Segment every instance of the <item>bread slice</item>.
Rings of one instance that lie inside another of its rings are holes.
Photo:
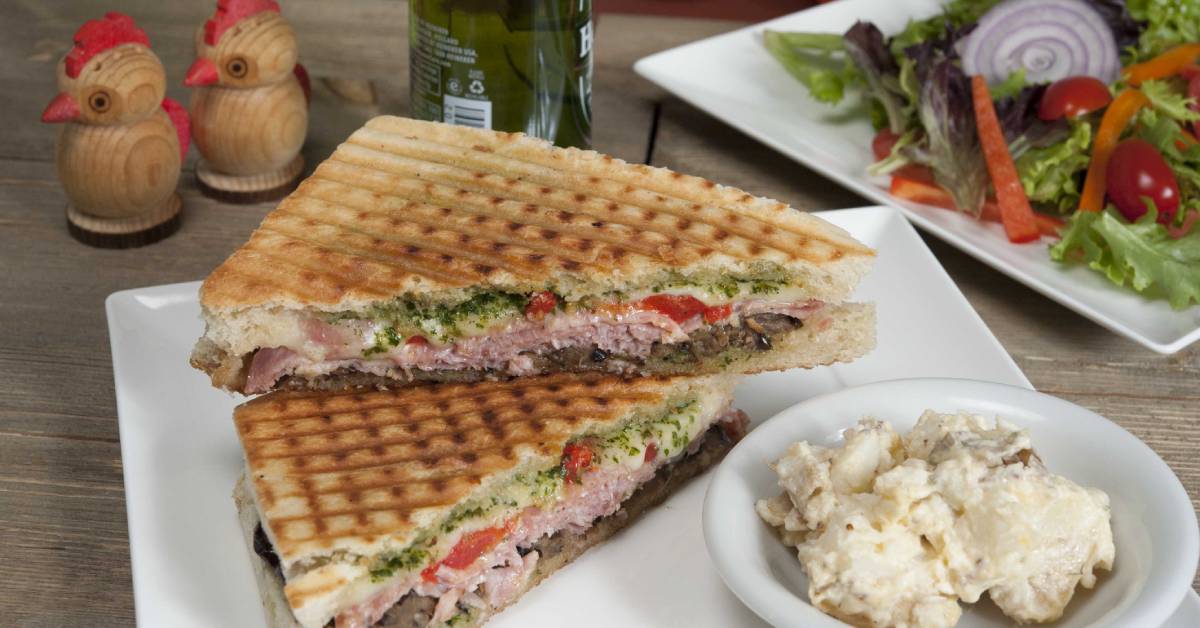
[[[249,240],[206,279],[201,290],[201,305],[213,316],[256,308],[311,308],[329,312],[356,311],[402,295],[441,303],[460,302],[476,288],[518,293],[551,290],[569,300],[663,282],[671,273],[757,276],[765,271],[786,273],[814,299],[844,301],[872,261],[873,251],[830,223],[777,202],[662,168],[630,164],[597,152],[560,147],[522,135],[381,115],[357,131],[265,219]]]
[[[541,555],[533,574],[521,587],[518,597],[573,561],[591,548],[605,541],[640,518],[643,514],[664,501],[694,478],[718,463],[735,443],[724,435],[718,428],[710,428],[696,451],[669,465],[625,500],[618,511],[600,519],[582,533],[559,532],[530,548]],[[259,590],[264,612],[269,628],[294,628],[299,627],[283,594],[284,581],[280,573],[271,562],[256,551],[255,537],[261,524],[246,477],[241,476],[235,488],[234,498]],[[410,594],[389,610],[380,621],[374,624],[374,628],[427,628],[437,600]],[[487,607],[473,610],[454,624],[455,628],[474,628],[482,625],[504,608]]]
[[[606,473],[605,478],[664,471],[659,465],[680,461],[708,428],[727,414],[735,378],[727,376],[625,379],[597,374],[562,375],[493,382],[417,386],[398,390],[336,393],[276,392],[238,406],[233,417],[245,451],[250,492],[265,534],[279,562],[283,601],[297,623],[312,628],[378,595],[445,557],[464,534],[522,517],[533,504],[546,513],[570,505],[562,500],[602,498],[594,491],[572,492],[563,461],[568,443],[584,443],[597,456],[588,473]],[[279,607],[280,599],[272,592],[264,602]]]
[[[666,169],[630,164],[596,152],[560,148],[528,136],[382,116],[357,131],[266,218],[250,239],[205,279],[199,296],[207,328],[191,362],[212,376],[215,385],[237,390],[256,350],[275,347],[304,348],[313,360],[326,360],[331,347],[312,345],[310,323],[361,322],[374,325],[357,344],[393,324],[396,311],[456,308],[486,294],[521,300],[548,292],[566,308],[630,302],[655,293],[698,295],[708,306],[749,299],[839,304],[845,301],[873,262],[874,252],[830,223],[777,202]],[[502,366],[477,364],[448,370],[496,369]],[[790,366],[810,366],[821,361],[778,361]],[[403,337],[431,332],[400,329]],[[327,387],[333,377],[312,384]],[[302,376],[320,381],[323,373]]]

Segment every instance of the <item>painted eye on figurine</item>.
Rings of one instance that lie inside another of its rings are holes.
[[[234,78],[241,78],[245,76],[248,70],[248,63],[243,59],[239,57],[231,60],[227,63],[226,68],[227,72]]]
[[[111,99],[107,93],[103,91],[98,91],[89,96],[88,103],[92,110],[98,113],[104,113],[111,107]]]

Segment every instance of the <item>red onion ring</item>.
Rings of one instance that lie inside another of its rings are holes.
[[[963,69],[968,75],[981,74],[991,83],[1001,82],[1018,69],[1024,68],[1026,81],[1031,84],[1051,82],[1067,77],[1085,75],[1110,83],[1117,79],[1120,69],[1119,53],[1111,28],[1097,11],[1082,0],[1009,0],[991,8],[980,20],[977,26],[960,44]]]

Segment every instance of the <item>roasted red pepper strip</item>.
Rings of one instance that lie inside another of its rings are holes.
[[[539,320],[549,313],[554,310],[557,304],[557,297],[553,292],[545,291],[533,294],[527,304],[525,311],[527,317]]]
[[[688,295],[673,295],[661,294],[647,297],[638,302],[638,307],[658,312],[670,318],[677,323],[682,323],[698,315],[702,315],[706,323],[712,324],[729,317],[732,313],[732,305],[708,306],[698,299]]]
[[[1172,48],[1144,62],[1128,66],[1123,71],[1123,76],[1132,86],[1140,86],[1144,81],[1163,79],[1185,72],[1200,56],[1200,43],[1187,43]]]
[[[564,471],[564,478],[567,483],[575,483],[579,481],[581,473],[592,465],[594,457],[594,451],[585,443],[570,443],[564,449],[561,463]]]
[[[980,75],[971,76],[973,100],[977,131],[999,205],[1001,220],[1009,240],[1015,243],[1023,243],[1037,240],[1040,236],[1034,220],[1034,214],[1022,186],[994,107],[986,79]]]
[[[427,567],[421,574],[422,579],[428,582],[437,582],[436,574],[441,565],[454,569],[463,569],[500,543],[512,530],[516,522],[515,518],[502,525],[491,528],[487,528],[465,533],[444,559]]]
[[[1104,113],[1093,144],[1093,151],[1080,201],[1079,210],[1097,212],[1103,209],[1107,186],[1106,173],[1109,160],[1128,124],[1141,108],[1148,104],[1148,100],[1138,89],[1127,89],[1117,96]]]
[[[677,323],[682,323],[697,315],[702,314],[707,307],[703,302],[694,297],[686,295],[671,295],[662,294],[646,297],[638,303],[639,307],[661,313]]]
[[[712,324],[730,317],[732,313],[732,304],[725,304],[727,305],[708,307],[703,311],[703,317],[706,323]]]

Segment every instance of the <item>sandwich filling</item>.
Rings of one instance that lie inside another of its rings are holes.
[[[517,376],[572,370],[596,370],[629,375],[652,363],[682,363],[726,354],[730,349],[769,350],[771,334],[797,329],[822,310],[824,302],[800,297],[777,282],[737,282],[723,292],[705,289],[658,291],[634,298],[619,293],[608,298],[568,302],[549,291],[523,295],[499,292],[480,292],[458,305],[425,307],[403,299],[362,312],[322,313],[286,311],[276,318],[283,321],[245,341],[250,355],[244,391],[251,394],[268,391],[287,376],[314,378],[340,371],[355,371],[399,380],[412,380],[419,371],[474,371]]]
[[[370,627],[405,596],[414,595],[437,599],[429,625],[451,625],[483,609],[499,609],[508,605],[526,589],[539,560],[538,543],[558,533],[581,534],[601,519],[618,511],[623,503],[662,468],[696,452],[709,429],[719,429],[731,440],[738,440],[745,431],[748,419],[743,412],[729,409],[728,400],[709,397],[681,401],[657,418],[634,420],[599,433],[585,435],[568,442],[556,467],[518,472],[485,495],[460,502],[438,524],[420,531],[409,545],[374,557],[357,559],[367,563],[369,582],[357,583],[360,594],[332,618],[338,628]],[[303,626],[322,626],[329,618],[308,616],[303,608],[292,608]]]

